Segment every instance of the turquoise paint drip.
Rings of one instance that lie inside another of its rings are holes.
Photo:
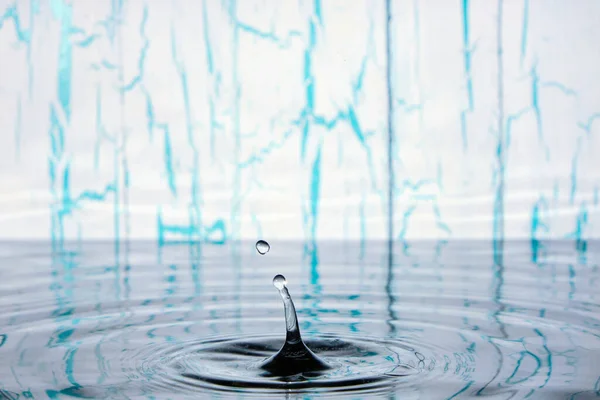
[[[165,171],[167,175],[167,180],[168,186],[173,196],[177,197],[177,189],[176,178],[173,166],[173,157],[171,145],[170,132],[168,125],[160,124],[159,127],[163,130],[164,136],[164,155]]]
[[[310,125],[309,118],[314,115],[315,80],[312,69],[312,58],[316,45],[316,30],[315,23],[311,17],[308,28],[309,32],[308,44],[304,52],[304,72],[305,96],[305,106],[301,113],[302,125],[302,131],[300,152],[301,160],[304,161],[306,154],[307,143],[310,130]]]
[[[570,204],[574,206],[576,191],[577,193],[578,166],[579,156],[581,148],[581,137],[579,137],[577,141],[577,145],[571,161],[571,174],[570,178],[571,182],[570,191]]]
[[[574,90],[561,83],[554,81],[546,81],[541,84],[542,87],[549,88],[554,88],[559,90],[564,94],[568,96],[577,97],[577,92]]]
[[[432,207],[436,222],[436,226],[441,230],[445,232],[449,235],[451,235],[452,231],[448,225],[444,222],[443,222],[440,209],[438,204],[434,203]]]
[[[590,136],[591,132],[593,124],[596,120],[600,120],[600,113],[593,113],[588,119],[585,123],[580,122],[579,121],[578,126],[582,129]]]
[[[237,14],[237,0],[231,0],[229,11],[229,15],[233,23],[232,58],[232,85],[235,93],[232,119],[234,139],[233,154],[234,162],[236,166],[233,179],[233,196],[230,214],[230,237],[235,243],[238,238],[241,229],[240,222],[241,196],[240,192],[241,184],[241,171],[239,167],[241,150],[240,95],[240,83],[238,73],[238,64],[239,42],[240,29]],[[237,254],[237,248],[235,245],[232,250]]]
[[[190,225],[200,232],[202,228],[202,221],[200,207],[201,200],[200,187],[200,175],[199,154],[197,146],[194,139],[195,135],[194,129],[191,120],[191,109],[189,95],[189,90],[187,80],[187,74],[183,67],[179,63],[180,76],[184,101],[186,128],[189,146],[193,152],[191,192],[191,203],[189,207],[189,211]]]
[[[534,112],[539,142],[544,146],[547,162],[550,158],[550,154],[548,146],[544,143],[544,135],[542,121],[541,112],[539,104],[539,92],[540,80],[539,76],[537,72],[537,67],[538,66],[534,65],[531,70],[531,106]]]
[[[529,0],[523,0],[523,16],[521,33],[520,56],[520,62],[522,66],[527,50],[528,31],[529,23]]]
[[[497,13],[497,65],[498,72],[497,76],[498,96],[498,140],[496,146],[497,175],[496,177],[494,207],[493,232],[493,245],[494,261],[497,266],[501,266],[503,262],[504,232],[504,191],[505,169],[505,155],[506,145],[505,141],[506,137],[504,122],[504,90],[503,55],[502,33],[503,17],[502,9],[503,5],[503,1],[499,0],[498,4]],[[500,267],[498,273],[502,272]],[[502,278],[499,282],[503,282]]]
[[[408,227],[409,221],[411,217],[416,209],[416,205],[412,205],[407,209],[405,210],[402,216],[402,220],[400,230],[398,237],[401,241],[405,241],[405,237],[408,230]]]
[[[145,108],[147,124],[146,125],[151,144],[153,140],[153,132],[155,124],[154,108],[151,97],[147,91],[147,90],[143,89],[146,105],[146,110]]]
[[[142,82],[144,75],[145,67],[145,63],[150,44],[149,40],[146,33],[146,27],[148,19],[148,8],[147,3],[144,7],[141,21],[139,30],[140,36],[142,40],[143,45],[138,58],[138,74],[132,78],[130,82],[121,89],[125,92],[133,90],[136,86]]]
[[[67,121],[70,121],[71,111],[71,86],[72,64],[72,46],[70,38],[71,31],[73,27],[72,22],[72,6],[61,2],[55,1],[55,8],[57,13],[59,13],[62,24],[61,27],[61,34],[59,56],[58,79],[58,100],[64,112]]]
[[[322,9],[321,0],[314,0],[313,5],[313,13],[316,18],[316,19],[321,25],[323,24]]]
[[[583,203],[576,219],[576,226],[574,231],[571,236],[575,239],[576,245],[576,249],[579,254],[581,259],[584,260],[587,249],[587,240],[585,240],[585,230],[588,224],[588,214],[586,205]]]
[[[536,264],[538,263],[540,252],[544,247],[538,236],[540,231],[547,233],[549,229],[548,225],[542,220],[542,214],[548,211],[548,204],[543,195],[532,207],[530,231],[531,251],[531,261]]]
[[[4,24],[8,21],[12,21],[17,39],[19,42],[27,44],[30,42],[31,36],[31,32],[22,28],[21,24],[21,20],[16,5],[11,5],[5,9],[4,13],[0,17],[0,30],[4,29]]]
[[[463,144],[463,149],[468,148],[468,139],[467,114],[474,110],[474,101],[472,75],[472,51],[470,48],[470,37],[469,26],[470,22],[469,15],[469,0],[462,0],[462,33],[463,43],[464,65],[468,106],[466,110],[461,111],[460,115],[461,125],[461,133]]]
[[[318,266],[319,262],[317,240],[317,229],[319,217],[320,189],[321,179],[321,146],[319,145],[315,159],[313,163],[312,170],[310,188],[310,239],[312,243],[310,251],[311,269],[311,284],[317,285],[319,281],[319,277]]]
[[[210,38],[208,13],[206,5],[206,0],[203,0],[202,5],[203,35],[205,50],[205,54],[208,71],[213,83],[216,87],[216,79],[212,43]],[[216,117],[216,112],[214,99],[214,95],[209,90],[208,99],[210,122],[209,130],[210,140],[210,149],[211,161],[214,162],[216,158],[215,154],[216,136],[216,130],[220,127]],[[218,86],[215,89],[215,94],[218,94]]]

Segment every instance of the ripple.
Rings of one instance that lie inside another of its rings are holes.
[[[325,371],[295,374],[290,376],[277,376],[260,368],[260,363],[279,350],[284,340],[279,336],[222,337],[209,340],[184,342],[176,345],[148,348],[137,356],[143,361],[135,369],[137,373],[155,381],[156,385],[193,391],[201,388],[225,391],[236,391],[242,388],[251,392],[299,392],[318,389],[322,392],[370,391],[407,384],[432,373],[436,364],[436,357],[429,349],[415,347],[399,340],[385,340],[369,337],[328,335],[324,334],[305,340],[306,345],[329,364],[331,368]]]

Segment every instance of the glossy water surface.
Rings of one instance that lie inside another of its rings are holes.
[[[271,252],[259,256],[254,243],[218,245],[182,245],[158,248],[152,243],[77,243],[54,247],[41,243],[4,243],[0,245],[0,399],[95,398],[108,399],[249,398],[325,398],[459,399],[480,397],[494,399],[600,399],[600,254],[596,243],[553,242],[545,244],[525,242],[505,242],[501,254],[488,242],[422,242],[406,245],[399,243],[390,251],[386,243],[325,243],[310,248],[301,243],[270,243]],[[285,274],[295,304],[302,336],[307,346],[331,368],[306,373],[282,374],[260,368],[285,342],[286,330],[281,300],[271,281],[276,274]]]

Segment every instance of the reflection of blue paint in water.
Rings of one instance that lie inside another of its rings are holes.
[[[540,253],[543,248],[543,245],[539,239],[538,235],[540,231],[544,232],[548,232],[549,229],[547,224],[542,220],[542,214],[547,210],[548,206],[547,201],[542,196],[534,205],[532,211],[530,234],[531,242],[531,259],[533,263],[537,263],[539,258]]]

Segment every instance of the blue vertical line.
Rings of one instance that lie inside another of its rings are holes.
[[[72,45],[69,37],[72,27],[72,6],[65,4],[61,7],[62,11],[61,19],[62,23],[61,28],[61,38],[59,52],[58,94],[58,100],[64,112],[67,121],[70,121],[71,109],[71,82],[72,60]]]
[[[64,158],[65,148],[65,128],[59,118],[55,105],[50,105],[50,114],[51,126],[49,132],[51,144],[51,154],[49,162],[49,172],[51,191],[56,203],[52,206],[51,219],[51,238],[53,249],[64,244],[64,216],[70,211],[65,209],[64,199],[68,190],[68,182],[64,181],[64,176],[68,176],[67,166],[63,172],[63,204],[58,204],[57,177],[60,173],[59,169]],[[59,49],[57,80],[57,95],[59,104],[65,116],[65,125],[69,125],[71,105],[71,69],[72,65],[71,48],[69,37],[72,27],[72,11],[71,6],[56,2],[52,4],[54,13],[61,22]]]
[[[462,0],[462,16],[463,38],[464,67],[466,80],[468,103],[467,109],[462,111],[460,115],[461,125],[461,133],[463,144],[463,149],[466,149],[468,145],[468,139],[467,114],[473,111],[474,107],[473,87],[471,70],[472,62],[470,44],[470,38],[469,25],[470,21],[469,16],[469,0]]]
[[[548,204],[543,195],[534,205],[532,209],[531,226],[530,230],[531,250],[531,262],[537,264],[538,262],[539,254],[543,247],[541,242],[538,237],[539,231],[548,232],[548,227],[546,223],[542,220],[542,213],[548,209]]]
[[[539,104],[539,76],[537,72],[537,67],[538,66],[534,65],[531,70],[531,76],[532,80],[531,93],[532,108],[534,112],[536,121],[536,125],[538,133],[538,138],[545,148],[546,158],[549,161],[550,153],[548,148],[544,142],[544,138],[541,112]]]
[[[241,179],[239,166],[241,141],[240,132],[240,85],[238,75],[239,28],[237,17],[237,0],[231,0],[230,7],[230,14],[232,21],[233,28],[232,71],[232,75],[234,91],[234,106],[233,125],[235,138],[234,139],[234,161],[235,169],[233,183],[233,199],[231,207],[230,225],[230,233],[232,241],[237,240],[240,233],[240,221],[239,215],[241,203],[240,190]],[[234,244],[234,251],[237,249]]]
[[[191,107],[189,95],[189,87],[187,79],[187,72],[183,64],[178,58],[176,50],[176,39],[173,25],[171,28],[171,40],[173,60],[177,68],[180,80],[183,97],[184,105],[186,129],[188,144],[192,151],[193,155],[192,166],[191,189],[191,201],[188,208],[189,221],[188,240],[191,244],[194,234],[199,238],[198,243],[202,241],[204,235],[203,231],[200,207],[201,203],[199,153],[195,138],[194,127],[191,120]]]
[[[230,235],[232,246],[231,253],[233,258],[234,270],[236,274],[235,285],[235,292],[236,294],[234,298],[238,305],[237,312],[238,329],[240,329],[241,301],[239,294],[241,285],[241,279],[239,279],[241,272],[241,259],[237,241],[239,240],[240,228],[239,214],[241,201],[240,192],[240,166],[239,168],[241,139],[240,134],[240,85],[238,75],[239,30],[239,25],[237,17],[237,0],[230,0],[229,9],[233,32],[232,65],[232,85],[234,89],[233,120],[234,147],[233,152],[235,169],[233,180],[233,197],[231,206],[230,223]]]
[[[576,149],[573,155],[571,163],[570,186],[570,195],[569,197],[571,205],[574,205],[575,200],[575,196],[577,192],[577,181],[578,171],[577,166],[579,159],[579,154],[581,149],[581,145],[582,137],[578,137]]]
[[[396,329],[394,322],[397,318],[393,310],[395,299],[393,294],[392,283],[394,279],[393,270],[394,261],[393,257],[394,243],[394,196],[395,180],[393,158],[395,148],[394,137],[394,126],[393,81],[392,83],[393,63],[392,34],[392,0],[385,0],[386,32],[386,66],[387,110],[387,158],[388,180],[387,203],[387,279],[385,289],[388,299],[388,310],[389,318],[388,323],[391,336],[395,333]]]
[[[300,153],[301,159],[303,162],[305,160],[306,152],[306,148],[310,131],[311,119],[314,115],[315,80],[312,68],[312,62],[313,52],[316,46],[316,25],[313,18],[311,16],[309,23],[309,34],[308,43],[304,53],[304,63],[303,67],[304,73],[304,79],[303,83],[305,87],[305,101],[306,103],[301,115],[302,125],[302,129]],[[312,14],[317,14],[319,10],[314,10]]]
[[[497,53],[498,83],[498,134],[497,157],[499,171],[497,175],[496,190],[494,209],[493,255],[491,299],[497,307],[492,313],[491,318],[495,321],[499,328],[501,338],[508,338],[506,328],[500,317],[506,308],[503,302],[502,297],[504,282],[504,261],[503,257],[504,235],[503,217],[504,213],[503,203],[504,179],[504,146],[503,137],[504,133],[503,84],[503,52],[502,48],[503,18],[503,0],[498,0],[497,7]],[[497,343],[495,342],[493,337],[488,336],[487,339],[494,348],[499,359],[498,366],[494,374],[489,381],[482,386],[475,394],[481,397],[483,392],[497,379],[500,374],[502,369],[504,356]]]
[[[311,244],[310,248],[311,268],[311,284],[318,285],[319,281],[319,275],[318,268],[319,262],[317,240],[317,229],[319,218],[319,207],[321,195],[321,153],[321,145],[320,143],[314,160],[311,173],[310,196],[310,236]]]
[[[503,0],[498,0],[497,42],[497,69],[498,105],[498,136],[496,154],[497,165],[498,169],[496,187],[494,206],[493,238],[494,250],[494,260],[497,265],[502,265],[504,232],[504,205],[505,151],[504,102],[503,50],[502,37],[503,32],[502,27],[502,14]]]
[[[28,98],[32,100],[33,92],[33,64],[31,58],[31,41],[27,41],[27,56],[28,78]],[[29,30],[29,37],[32,38],[35,24],[34,20],[34,16],[39,13],[39,0],[30,0],[30,6],[29,23],[30,21]]]
[[[420,0],[413,0],[413,13],[414,23],[415,45],[415,78],[419,92],[419,103],[422,104],[423,103],[422,94],[422,89],[420,69],[421,44],[420,39],[420,15],[419,4]],[[420,128],[422,128],[424,122],[423,117],[424,119],[423,107],[419,107],[418,110],[419,116]]]
[[[582,259],[587,250],[587,242],[585,239],[585,230],[588,223],[588,215],[587,208],[585,203],[583,203],[578,214],[576,218],[576,225],[575,230],[572,236],[574,237],[575,241],[576,249]]]
[[[523,13],[522,30],[521,35],[520,58],[520,62],[522,66],[524,59],[527,49],[528,30],[529,18],[529,0],[523,0]]]
[[[206,0],[203,0],[202,4],[203,20],[203,32],[207,66],[209,75],[214,79],[215,72],[213,51],[210,37],[208,13],[206,5]],[[208,90],[208,100],[210,119],[210,125],[209,129],[210,135],[210,148],[211,160],[215,161],[216,125],[217,126],[214,99],[212,90]],[[211,85],[215,83],[212,80]]]
[[[167,181],[171,192],[174,197],[177,197],[177,187],[175,178],[175,174],[173,168],[173,159],[171,144],[169,125],[160,124],[160,128],[164,131],[164,158],[165,168],[167,176]]]
[[[120,174],[117,175],[118,181],[113,185],[117,188],[121,185],[122,197],[118,201],[122,200],[123,206],[123,234],[124,238],[123,249],[123,260],[124,268],[123,285],[125,292],[125,298],[129,299],[130,292],[129,275],[130,268],[129,264],[130,240],[131,227],[130,222],[130,203],[129,199],[130,179],[130,174],[127,153],[127,145],[129,132],[126,125],[125,91],[120,89],[121,114],[121,122],[122,140],[119,145],[119,149],[121,157],[120,162]],[[119,50],[120,54],[120,83],[122,86],[124,82],[123,67],[124,63],[123,56],[123,34],[120,28],[119,33],[120,46]],[[148,42],[146,41],[140,58],[139,65],[140,71],[143,71],[143,63],[148,47]],[[145,26],[147,19],[147,6],[144,6],[143,25]],[[116,230],[117,236],[117,240],[121,241],[121,234],[120,230]],[[140,72],[141,77],[144,72]],[[142,36],[144,31],[141,31]],[[117,264],[116,269],[119,269]],[[122,15],[119,19],[121,21]]]
[[[121,268],[120,263],[121,241],[120,235],[121,231],[121,190],[125,191],[121,186],[121,172],[124,155],[125,134],[124,97],[124,90],[120,90],[119,93],[119,126],[118,139],[114,142],[113,162],[114,196],[113,200],[114,250],[115,266],[114,270],[115,286],[115,294],[118,300],[121,296]],[[112,17],[114,21],[118,21],[115,29],[117,49],[118,64],[118,68],[117,72],[118,76],[119,86],[123,88],[124,82],[123,63],[123,42],[121,26],[122,12],[122,2],[119,0],[112,0]]]

